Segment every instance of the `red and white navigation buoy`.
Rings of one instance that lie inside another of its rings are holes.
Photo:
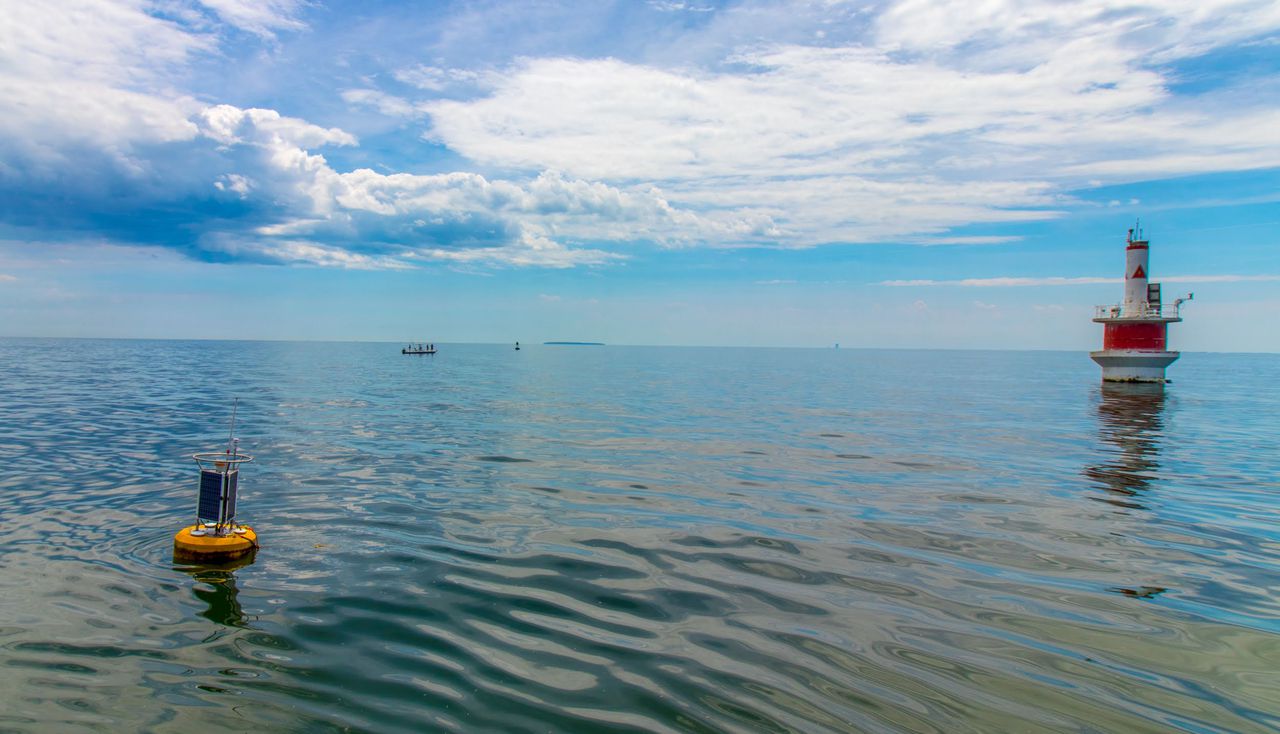
[[[1097,306],[1093,322],[1104,324],[1103,350],[1091,352],[1091,358],[1102,367],[1104,382],[1165,382],[1165,368],[1178,359],[1181,353],[1166,350],[1168,323],[1181,322],[1180,305],[1191,298],[1193,294],[1177,299],[1169,306],[1162,305],[1160,284],[1149,282],[1149,244],[1138,227],[1128,230],[1124,300],[1122,304]]]

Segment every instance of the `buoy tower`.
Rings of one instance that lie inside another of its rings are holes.
[[[199,468],[198,494],[195,523],[178,531],[174,537],[174,557],[179,561],[201,563],[220,563],[241,558],[253,553],[258,547],[257,536],[252,527],[235,523],[240,465],[253,461],[253,457],[238,451],[239,440],[234,437],[235,408],[233,408],[230,433],[225,451],[197,453],[191,456]]]
[[[1180,353],[1167,350],[1167,328],[1170,323],[1180,322],[1180,305],[1193,298],[1193,293],[1178,299],[1168,306],[1161,303],[1161,284],[1149,282],[1149,242],[1145,239],[1139,226],[1129,229],[1126,244],[1126,262],[1124,300],[1121,304],[1096,306],[1093,322],[1104,324],[1103,350],[1091,352],[1091,358],[1102,367],[1103,380],[1107,382],[1165,382],[1165,369],[1180,357]]]

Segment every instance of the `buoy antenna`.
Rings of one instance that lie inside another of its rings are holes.
[[[236,415],[238,407],[238,397],[235,397],[233,403],[233,410],[231,415],[228,441],[226,453],[231,454],[235,442],[234,439],[234,427]]]

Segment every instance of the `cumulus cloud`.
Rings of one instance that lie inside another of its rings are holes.
[[[69,0],[53,4],[6,2],[3,9],[5,21],[0,27],[0,108],[0,173],[53,178],[84,154],[112,161],[122,169],[136,171],[147,169],[147,160],[139,155],[139,147],[194,139],[197,129],[188,117],[200,106],[186,94],[170,89],[169,69],[178,68],[195,55],[213,49],[213,39],[172,21],[150,15],[141,1]]]
[[[68,0],[52,5],[9,2],[0,39],[0,210],[9,224],[54,221],[120,241],[163,244],[200,257],[352,268],[416,267],[433,261],[463,265],[567,267],[618,262],[632,245],[812,247],[828,243],[893,242],[926,245],[1003,244],[1017,237],[953,233],[956,227],[1051,219],[1075,204],[1068,191],[1149,177],[1280,165],[1280,113],[1274,89],[1221,88],[1197,95],[1175,93],[1171,62],[1280,29],[1280,5],[1252,0],[1136,2],[1117,7],[1099,0],[964,3],[903,0],[867,10],[861,23],[809,45],[793,41],[722,48],[716,63],[661,65],[639,59],[534,54],[486,67],[452,68],[437,59],[401,60],[388,70],[396,89],[378,89],[373,75],[339,87],[346,113],[429,121],[423,148],[446,151],[451,170],[408,159],[399,174],[356,155],[362,141],[346,129],[270,109],[235,106],[183,89],[194,60],[216,58],[229,37],[258,42],[268,52],[287,33],[305,29],[303,0],[178,0],[161,6],[138,0]],[[967,281],[888,281],[885,285],[1063,285],[1113,279],[995,279]],[[74,203],[58,217],[32,210],[51,200],[48,191]],[[702,10],[698,4],[662,2],[651,7],[668,11]]]
[[[1280,166],[1280,112],[1272,99],[1243,99],[1230,106],[1172,95],[1168,71],[1152,65],[1277,29],[1280,15],[1269,2],[1139,3],[1119,8],[1100,2],[937,3],[908,0],[892,4],[877,17],[870,37],[845,46],[774,45],[737,51],[720,70],[654,67],[615,59],[531,58],[483,79],[489,94],[471,99],[438,99],[422,105],[433,121],[431,138],[485,164],[520,169],[551,167],[589,180],[656,182],[676,206],[724,207],[771,218],[772,228],[749,240],[774,238],[793,245],[868,241],[943,233],[960,224],[1048,219],[1069,203],[1062,191],[1164,175]]]
[[[360,145],[351,133],[266,109],[202,103],[173,87],[183,66],[217,51],[217,28],[194,8],[169,7],[172,17],[161,17],[146,3],[72,0],[46,9],[18,3],[0,34],[0,91],[9,103],[0,109],[0,212],[7,224],[83,232],[121,242],[164,244],[203,258],[353,268],[406,268],[429,261],[493,265],[564,267],[615,261],[623,257],[585,242],[646,240],[672,246],[771,228],[768,217],[716,211],[700,214],[672,205],[654,185],[620,187],[541,169],[502,179],[465,171],[428,175],[335,169],[322,151]],[[262,36],[300,27],[297,2],[241,3],[220,0],[205,4],[227,25]],[[376,90],[354,89],[342,94],[347,101],[401,117],[416,114],[408,101]],[[429,66],[405,71],[405,78],[428,87]],[[439,71],[441,83],[466,83],[468,73]]]
[[[229,150],[250,149],[257,155],[239,159],[254,170],[254,179],[231,173],[218,182],[220,189],[241,192],[260,188],[276,202],[284,202],[285,219],[258,226],[253,232],[260,238],[251,245],[217,245],[217,251],[286,263],[299,262],[352,268],[399,267],[416,260],[554,267],[604,263],[622,257],[597,249],[572,246],[564,240],[618,226],[629,237],[664,241],[673,231],[716,231],[728,225],[716,218],[701,221],[697,215],[673,209],[654,188],[627,191],[546,171],[526,183],[489,179],[476,173],[416,174],[385,174],[365,168],[339,173],[312,147],[357,145],[355,137],[337,128],[322,128],[272,111],[219,105],[197,115],[201,134]],[[337,245],[358,239],[365,253],[353,258],[338,257]],[[264,238],[282,237],[277,247]]]
[[[202,134],[224,145],[248,143],[272,147],[312,148],[327,145],[356,145],[358,141],[353,135],[336,128],[323,128],[300,119],[281,116],[277,111],[266,109],[241,109],[226,104],[205,108],[197,116]]]

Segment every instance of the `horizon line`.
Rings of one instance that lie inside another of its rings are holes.
[[[970,347],[926,347],[842,346],[835,342],[825,346],[770,345],[658,344],[638,344],[595,342],[593,346],[632,348],[716,349],[782,349],[840,351],[933,351],[964,352],[1035,352],[1088,353],[1091,349],[1034,348]],[[406,340],[356,339],[278,339],[267,338],[245,339],[205,337],[201,338],[183,337],[58,336],[0,335],[0,340],[69,340],[203,342],[326,344],[382,344],[393,345],[407,343]],[[1182,354],[1280,355],[1280,351],[1271,352],[1198,350],[1177,350]],[[508,347],[517,340],[499,342],[481,341],[430,341],[437,345],[498,346]],[[561,346],[540,341],[521,342],[530,346]]]

